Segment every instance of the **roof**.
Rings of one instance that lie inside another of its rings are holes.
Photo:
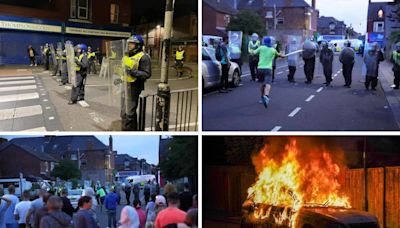
[[[57,160],[50,155],[44,152],[36,150],[30,146],[26,145],[20,145],[13,142],[13,140],[10,141],[5,143],[0,146],[0,152],[10,146],[14,146],[19,148],[27,152],[42,161],[46,161],[57,162]]]
[[[0,150],[5,147],[7,143],[13,144],[25,149],[31,152],[38,152],[46,154],[53,153],[63,153],[68,150],[75,151],[79,150],[83,151],[104,150],[109,150],[108,146],[107,146],[94,136],[45,136],[43,137],[35,137],[19,138],[15,138],[6,143],[0,145]]]
[[[229,0],[203,0],[202,2],[208,5],[212,8],[219,12],[232,15],[237,13],[237,10],[227,1]]]
[[[136,158],[134,158],[127,154],[117,154],[115,158],[115,163],[116,165],[120,164],[124,164],[124,161],[127,160],[130,162],[136,162],[139,160]]]
[[[332,22],[336,24],[338,26],[342,25],[346,26],[344,22],[344,21],[337,20],[337,19],[333,17],[328,17],[322,16],[318,18],[318,22],[317,23],[318,27],[329,27],[329,24]]]
[[[276,6],[278,8],[284,8],[282,7],[289,8],[302,8],[311,7],[308,3],[303,0],[239,0],[238,9],[241,10],[258,10],[264,7],[272,7]]]

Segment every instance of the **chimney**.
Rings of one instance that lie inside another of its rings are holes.
[[[316,9],[316,0],[312,0],[312,8],[315,9]]]
[[[113,150],[113,140],[111,134],[109,137],[109,149],[111,153]]]

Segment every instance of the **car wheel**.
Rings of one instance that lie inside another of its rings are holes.
[[[232,76],[232,81],[231,83],[233,87],[238,87],[240,83],[240,76],[238,71],[236,70],[235,70]]]

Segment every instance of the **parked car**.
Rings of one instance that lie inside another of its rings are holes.
[[[377,217],[367,212],[351,209],[338,207],[316,206],[306,207],[301,208],[297,215],[296,228],[367,228],[379,228],[379,225]],[[273,206],[269,215],[270,216],[263,219],[256,219],[249,214],[243,216],[241,224],[241,228],[268,227],[288,227],[288,221],[285,221],[281,224],[275,224],[274,216],[283,211],[284,207]]]
[[[221,66],[220,62],[216,60],[215,53],[215,49],[210,47],[202,47],[202,75],[203,89],[206,89],[220,85],[221,75]],[[241,72],[238,64],[231,62],[231,67],[230,65],[228,80],[231,86],[235,87],[239,86],[241,79]]]
[[[70,190],[68,191],[68,195],[67,197],[70,201],[72,206],[75,208],[77,207],[78,203],[79,200],[82,195],[83,191],[82,189],[72,189],[74,190]]]

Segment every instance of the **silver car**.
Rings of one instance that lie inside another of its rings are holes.
[[[220,62],[216,60],[215,53],[215,49],[208,47],[202,47],[202,79],[203,89],[206,89],[220,85],[221,75],[221,66]],[[241,72],[238,64],[231,62],[231,67],[230,65],[228,80],[232,86],[236,87],[239,86],[241,79]]]
[[[71,204],[74,207],[72,208],[76,208],[78,204],[78,202],[81,196],[82,196],[83,190],[81,189],[74,189],[72,190],[68,190],[68,194],[67,198],[70,200]]]

